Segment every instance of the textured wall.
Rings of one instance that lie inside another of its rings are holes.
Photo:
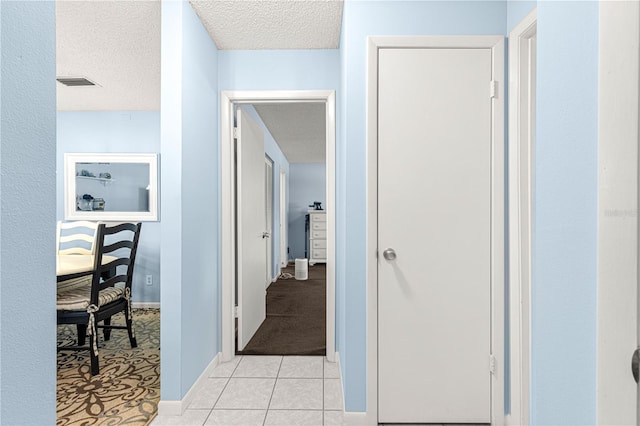
[[[533,209],[531,376],[531,424],[596,424],[596,329],[597,201],[598,45],[599,11],[597,2],[586,1],[538,2],[536,134]]]
[[[175,2],[163,2],[162,21],[161,165],[162,175],[161,203],[162,213],[161,270],[163,278],[161,293],[161,338],[163,342],[161,357],[162,380],[161,393],[163,401],[181,400],[220,349],[219,254],[219,168],[218,129],[217,50],[189,4],[185,1]]]
[[[4,425],[37,424],[55,424],[56,357],[55,278],[55,117],[56,113],[55,76],[55,4],[51,2],[3,1],[0,6],[0,35],[1,53],[0,86],[1,99],[0,122],[0,280],[0,423]]]
[[[219,307],[219,211],[219,192],[217,183],[219,175],[219,151],[217,143],[218,131],[219,102],[217,80],[217,49],[189,4],[184,2],[183,22],[182,83],[182,267],[182,354],[182,394],[184,395],[220,349],[220,313],[213,307]]]

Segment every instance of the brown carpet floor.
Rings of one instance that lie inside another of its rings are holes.
[[[159,309],[133,309],[134,325],[138,347],[131,349],[126,330],[112,330],[110,341],[104,342],[101,329],[99,350],[100,364],[100,375],[91,376],[89,351],[67,351],[57,352],[57,425],[120,425],[145,426],[156,415],[160,394],[160,320]],[[57,328],[58,346],[71,346],[76,344],[76,326],[61,326]],[[124,324],[124,315],[118,314],[113,317],[113,324]]]
[[[267,288],[267,314],[266,319],[249,342],[244,350],[236,353],[244,355],[326,355],[326,264],[318,264],[309,267],[309,280],[301,281],[293,279],[279,279]],[[294,274],[294,266],[286,268],[281,272]]]

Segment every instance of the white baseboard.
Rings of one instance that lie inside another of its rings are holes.
[[[160,309],[160,302],[132,302],[132,308],[135,309]]]
[[[173,400],[165,401],[167,400],[161,400],[158,404],[158,416],[181,416],[193,400],[199,387],[205,382],[212,372],[214,368],[218,365],[221,358],[221,353],[216,354],[216,355],[191,387],[182,400],[177,401]]]
[[[183,411],[181,406],[183,405],[181,401],[165,401],[161,400],[158,404],[158,417],[163,416],[181,416]]]
[[[365,412],[344,412],[343,416],[344,424],[351,426],[361,426],[376,425],[378,424],[376,419],[369,419],[369,413]]]

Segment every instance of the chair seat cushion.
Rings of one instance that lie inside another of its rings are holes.
[[[69,291],[81,288],[86,288],[91,285],[92,277],[91,275],[83,276],[63,281],[57,283],[57,293],[58,295]]]
[[[57,299],[57,310],[86,310],[89,305],[90,297],[90,286],[85,286],[81,287],[76,287],[66,291],[58,292]],[[103,306],[120,298],[124,298],[125,290],[121,287],[110,287],[101,291],[99,295],[99,306]]]

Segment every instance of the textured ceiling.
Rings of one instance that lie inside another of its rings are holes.
[[[58,110],[160,110],[160,0],[98,1],[94,0],[78,1],[57,0],[56,5],[56,77],[84,77],[99,85],[92,87],[67,87],[57,82]]]
[[[98,84],[94,87],[67,87],[57,82],[57,102],[59,111],[83,111],[160,110],[161,0],[56,0],[56,33],[57,77],[84,77]],[[192,0],[191,4],[219,49],[306,49],[339,48],[343,0]],[[324,104],[307,104],[260,105],[255,107],[290,162],[325,162],[325,117]]]
[[[219,49],[236,49],[243,50],[266,49],[330,49],[339,47],[343,4],[341,0],[190,0],[191,4]]]
[[[322,163],[326,161],[325,156],[326,124],[324,103],[282,103],[278,104],[268,104],[254,105],[256,110],[290,163],[308,162],[313,163]]]

